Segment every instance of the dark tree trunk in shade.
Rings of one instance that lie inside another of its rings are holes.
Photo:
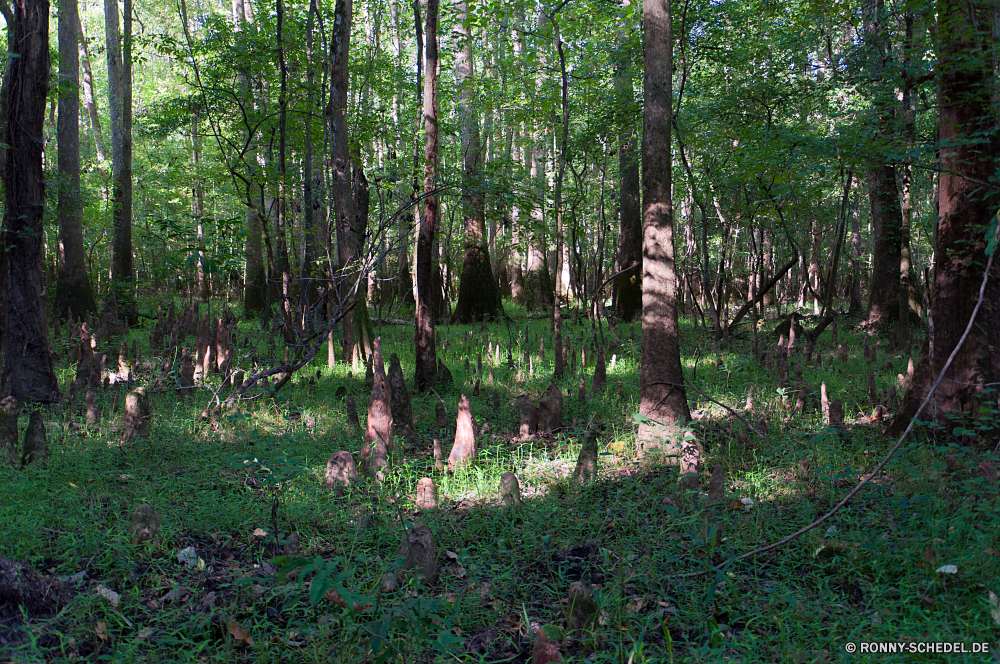
[[[5,167],[5,187],[6,207],[3,227],[5,324],[4,329],[6,352],[3,380],[4,391],[20,401],[33,400],[48,402],[59,398],[58,384],[54,371],[44,303],[45,279],[42,263],[43,258],[45,187],[42,152],[44,116],[50,69],[49,38],[49,4],[43,0],[18,0],[14,7],[14,22],[9,44],[18,57],[11,59],[5,84],[9,86],[8,119],[3,141],[9,145]]]
[[[671,186],[671,145],[672,61],[673,41],[669,0],[643,0],[645,78],[642,152],[643,234],[642,352],[640,374],[640,413],[648,419],[640,425],[637,440],[640,454],[655,448],[672,455],[680,452],[680,426],[690,419],[680,359],[673,229],[673,212]]]
[[[482,191],[482,150],[479,122],[473,102],[476,95],[475,70],[473,56],[472,39],[468,25],[468,9],[465,1],[456,5],[457,13],[456,31],[461,37],[461,47],[456,56],[456,77],[461,89],[458,101],[460,116],[460,135],[463,163],[462,208],[465,219],[464,240],[465,248],[458,300],[452,320],[462,323],[481,321],[484,315],[496,316],[499,299],[490,260],[485,217],[485,203]]]
[[[866,319],[867,325],[881,327],[898,318],[898,291],[899,287],[902,233],[902,211],[895,176],[895,167],[891,165],[881,165],[870,169],[868,175],[869,196],[871,205],[872,228],[875,239],[872,255],[872,270],[869,282],[868,312]]]
[[[132,291],[134,276],[131,231],[132,219],[132,106],[131,51],[132,0],[123,0],[122,27],[119,31],[118,0],[105,0],[105,18],[112,141],[112,195],[111,206],[113,231],[111,277],[112,283],[119,291],[117,295],[120,315],[131,322],[137,322],[137,312]]]
[[[427,0],[425,32],[425,64],[423,104],[425,133],[424,204],[421,216],[417,246],[416,269],[417,295],[415,341],[415,380],[418,391],[427,391],[435,381],[437,366],[435,342],[434,271],[433,249],[438,213],[437,197],[434,193],[438,152],[437,82],[438,48],[437,40],[438,0]]]
[[[882,327],[898,318],[899,305],[898,300],[902,237],[902,210],[896,179],[896,169],[885,154],[886,150],[876,147],[869,165],[868,182],[873,234],[875,240],[872,255],[872,270],[869,282],[869,298],[865,326]],[[864,23],[864,52],[873,82],[870,89],[873,130],[876,144],[887,142],[896,130],[895,99],[890,98],[883,79],[890,54],[889,34],[883,0],[866,0],[861,4]]]
[[[86,256],[83,241],[82,211],[80,191],[79,84],[78,18],[77,0],[61,0],[59,16],[59,90],[57,136],[58,146],[58,212],[59,226],[58,271],[56,290],[56,311],[59,316],[66,316],[71,309],[76,316],[83,316],[97,309],[86,271]]]
[[[624,140],[619,152],[620,189],[619,212],[620,223],[616,263],[618,270],[627,270],[614,280],[614,300],[616,313],[623,321],[632,321],[640,316],[642,308],[642,214],[640,196],[640,185],[639,166],[634,136],[630,136]],[[636,266],[631,269],[625,269],[632,265]]]
[[[356,251],[354,227],[355,217],[351,157],[347,129],[347,117],[349,74],[349,56],[352,16],[353,11],[352,0],[338,0],[335,9],[336,19],[332,28],[330,51],[330,96],[329,100],[330,154],[332,165],[332,188],[334,218],[332,222],[331,241],[335,242],[339,274],[334,276],[334,287],[339,298],[345,298],[352,286],[351,265]],[[342,320],[346,352],[345,361],[356,369],[359,356],[355,332],[354,316],[349,312]]]
[[[977,417],[982,400],[995,397],[979,394],[984,386],[1000,382],[1000,260],[994,260],[982,305],[969,335],[934,395],[934,407],[917,414],[917,409],[964,332],[976,304],[986,262],[986,233],[1000,203],[1000,196],[979,184],[995,177],[1000,149],[996,119],[991,112],[990,101],[995,79],[988,65],[992,43],[988,21],[983,20],[989,4],[981,0],[970,3],[942,0],[937,5],[939,109],[938,134],[944,147],[940,150],[939,201],[934,258],[933,314],[933,359],[926,341],[910,387],[886,435],[899,435],[913,417],[945,424],[962,415]]]

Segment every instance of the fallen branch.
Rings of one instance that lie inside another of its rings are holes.
[[[274,389],[278,389],[287,383],[293,373],[309,363],[316,355],[322,345],[327,339],[334,327],[338,323],[353,309],[357,302],[356,299],[328,323],[325,329],[317,338],[310,349],[303,358],[296,362],[259,371],[249,375],[241,385],[234,390],[224,403],[224,407],[230,407],[244,394],[248,391],[259,381],[280,373],[286,374]]]
[[[789,271],[798,263],[800,258],[798,252],[770,279],[761,288],[756,294],[754,298],[743,305],[737,312],[730,323],[727,326],[730,330],[737,325],[750,310],[754,306],[762,301],[764,297],[785,275]],[[721,330],[718,338],[721,338]]]
[[[712,571],[720,573],[734,563],[775,549],[794,540],[827,521],[870,483],[871,479],[879,476],[881,471],[897,452],[914,428],[914,424],[943,380],[952,363],[965,342],[974,324],[979,310],[984,300],[985,291],[995,254],[989,256],[980,288],[978,299],[964,332],[942,368],[937,378],[898,440],[872,472],[844,497],[841,501],[825,514],[806,526],[778,541],[732,558],[719,565],[706,570],[678,575],[674,578],[690,578],[705,575]],[[1000,223],[997,223],[993,241],[1000,241]]]

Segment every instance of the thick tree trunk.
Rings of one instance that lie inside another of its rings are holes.
[[[120,32],[117,0],[105,0],[105,20],[112,141],[112,222],[113,228],[111,273],[112,285],[115,289],[120,316],[133,323],[138,319],[132,290],[134,277],[131,233],[132,215],[132,109],[131,48],[132,0],[123,0],[123,26]]]
[[[871,168],[868,173],[869,194],[871,206],[873,232],[875,240],[872,256],[872,270],[869,282],[869,295],[866,325],[881,327],[896,319],[898,314],[898,292],[900,277],[902,216],[895,176],[895,167],[891,165],[880,165]]]
[[[76,0],[61,0],[59,16],[59,49],[60,57],[59,72],[60,88],[57,132],[59,181],[58,194],[59,243],[58,252],[58,275],[56,289],[56,314],[65,318],[72,309],[74,316],[84,317],[97,309],[86,271],[86,256],[83,241],[82,210],[80,192],[79,91],[78,13]]]
[[[332,181],[336,250],[340,271],[336,286],[342,305],[350,291],[355,277],[351,276],[356,249],[354,228],[355,218],[350,147],[348,141],[346,117],[348,102],[349,71],[348,64],[352,17],[352,0],[338,0],[331,44],[330,118]],[[359,358],[359,352],[354,329],[354,317],[349,313],[343,318],[343,329],[346,352],[345,361],[356,369]]]
[[[482,320],[484,315],[497,316],[499,299],[490,261],[485,216],[485,204],[481,186],[482,177],[480,173],[482,152],[478,119],[473,101],[476,96],[475,70],[473,56],[472,40],[469,29],[467,3],[462,1],[457,4],[456,31],[461,37],[461,47],[456,57],[456,80],[461,90],[458,100],[461,129],[461,146],[463,163],[462,207],[465,220],[464,240],[465,248],[458,300],[452,320],[465,323]]]
[[[45,183],[42,160],[44,115],[50,73],[49,36],[49,4],[43,0],[18,0],[14,6],[14,22],[9,42],[15,58],[8,56],[9,114],[3,142],[9,145],[5,167],[5,187],[6,207],[3,226],[5,323],[5,363],[3,375],[3,391],[19,400],[53,401],[60,397],[54,370],[44,303],[45,279],[42,263],[44,232]]]
[[[869,282],[869,297],[865,326],[882,327],[897,319],[899,310],[898,295],[900,272],[902,233],[902,214],[894,166],[880,150],[875,153],[869,166],[868,181],[873,233],[875,241],[872,253],[872,270]],[[880,142],[888,141],[895,129],[894,104],[888,100],[881,81],[890,53],[889,34],[882,0],[866,0],[862,6],[865,25],[865,40],[872,79],[878,82],[873,85],[873,115],[874,131]]]
[[[899,435],[913,417],[947,425],[964,416],[976,418],[983,398],[983,387],[1000,382],[1000,261],[994,260],[981,309],[968,337],[935,394],[926,412],[915,412],[963,334],[977,302],[986,262],[986,234],[996,213],[1000,196],[980,184],[995,176],[1000,148],[996,119],[990,111],[994,80],[988,65],[992,41],[988,21],[982,20],[989,3],[982,1],[969,3],[952,0],[938,1],[938,65],[936,69],[939,86],[940,191],[935,249],[935,267],[932,309],[934,323],[932,345],[926,342],[911,386],[886,435]]]
[[[438,0],[426,0],[425,61],[423,107],[425,134],[424,198],[423,212],[421,216],[417,246],[416,279],[417,293],[415,343],[415,378],[418,391],[427,391],[435,381],[437,366],[434,330],[435,330],[433,248],[437,222],[438,210],[437,198],[434,192],[438,154],[438,111],[436,95],[437,89],[438,46],[437,42]]]
[[[681,452],[680,426],[690,419],[679,352],[679,335],[676,304],[677,297],[673,237],[673,210],[671,192],[671,146],[672,62],[673,40],[669,0],[643,0],[645,65],[642,158],[643,219],[643,270],[642,355],[640,371],[640,413],[646,418],[639,428],[637,440],[640,453],[659,448],[671,456]]]

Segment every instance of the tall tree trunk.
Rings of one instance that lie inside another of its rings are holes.
[[[11,50],[8,67],[8,120],[3,141],[9,146],[5,166],[5,194],[6,206],[3,226],[5,323],[3,327],[5,348],[3,390],[19,400],[53,401],[59,397],[58,385],[54,370],[44,303],[45,279],[42,263],[44,247],[43,220],[45,201],[45,184],[42,159],[44,115],[50,70],[49,37],[49,4],[44,0],[18,0],[14,5],[14,19],[9,42]]]
[[[204,199],[204,189],[200,175],[201,149],[201,137],[199,123],[199,115],[197,111],[192,114],[191,123],[192,145],[192,169],[193,183],[192,200],[192,212],[196,219],[197,247],[197,285],[199,298],[204,302],[208,301],[210,294],[209,276],[206,272],[205,238],[204,227],[205,210]]]
[[[112,221],[113,229],[111,279],[116,292],[120,315],[133,323],[138,319],[132,289],[134,277],[131,233],[132,213],[132,113],[131,48],[132,0],[123,0],[123,25],[120,32],[117,0],[105,0],[105,20],[112,141]]]
[[[352,166],[346,119],[349,95],[349,53],[353,7],[352,0],[337,0],[336,13],[331,39],[330,121],[333,201],[336,246],[340,272],[336,285],[342,305],[346,303],[346,298],[353,286],[352,267],[356,251],[354,227],[355,215],[352,181]],[[356,368],[359,358],[359,350],[354,329],[354,317],[349,312],[343,319],[343,330],[346,353],[345,361]]]
[[[78,49],[79,62],[83,69],[83,76],[81,89],[83,94],[83,102],[89,118],[94,141],[96,154],[99,164],[106,160],[104,149],[104,141],[98,109],[93,76],[89,53],[89,48],[82,24],[77,13]]]
[[[246,237],[244,249],[244,279],[243,302],[244,312],[248,314],[260,312],[264,309],[265,302],[266,282],[262,241],[261,220],[257,206],[251,203],[249,191],[246,202]],[[244,0],[232,0],[232,17],[235,31],[240,32],[252,18],[248,7]],[[252,92],[246,76],[241,72],[238,77],[239,88],[247,99],[251,98]]]
[[[898,292],[900,277],[902,226],[902,215],[896,179],[895,165],[889,162],[880,149],[869,166],[868,181],[873,231],[875,241],[872,253],[872,270],[869,283],[869,300],[865,326],[883,327],[898,316]],[[883,0],[866,0],[863,6],[865,22],[865,39],[869,54],[873,79],[880,82],[890,53],[888,29],[884,17]],[[893,107],[881,90],[883,84],[876,84],[874,106],[875,134],[883,141],[893,134],[895,121]]]
[[[880,327],[896,319],[898,314],[898,292],[900,277],[902,215],[895,175],[895,167],[889,163],[871,167],[868,172],[868,181],[873,231],[875,241],[872,253],[872,270],[869,282],[869,295],[866,325]]]
[[[303,159],[303,246],[299,285],[299,304],[303,314],[302,327],[307,330],[308,313],[317,293],[316,249],[318,244],[315,227],[315,201],[313,175],[313,162],[312,123],[310,118],[306,117],[303,125],[305,153]],[[306,28],[306,79],[308,108],[315,108],[315,74],[313,65],[314,33],[315,16],[318,11],[315,0],[310,0]]]
[[[465,219],[464,240],[465,247],[458,301],[452,320],[467,323],[481,320],[484,315],[497,316],[499,300],[491,266],[485,217],[485,204],[481,185],[482,177],[480,171],[483,152],[480,135],[479,122],[473,102],[476,95],[475,69],[472,41],[468,24],[468,8],[465,0],[457,2],[456,32],[460,35],[461,43],[455,65],[457,82],[461,90],[457,102],[459,109],[462,158],[463,163],[462,210]]]
[[[643,272],[642,351],[640,373],[640,412],[646,419],[640,424],[637,439],[640,453],[660,449],[669,454],[680,454],[680,426],[690,419],[680,358],[674,249],[671,180],[672,55],[673,45],[670,0],[643,0],[645,69],[642,156],[643,220]]]
[[[66,317],[72,309],[74,316],[84,317],[97,308],[86,270],[86,256],[83,241],[82,210],[80,192],[79,91],[78,11],[77,0],[61,0],[58,26],[60,91],[57,129],[59,182],[58,195],[59,240],[58,257],[58,275],[56,289],[56,315]]]
[[[990,106],[994,82],[989,62],[991,43],[990,22],[984,19],[990,4],[984,0],[965,2],[958,0],[938,0],[937,11],[939,106],[938,133],[942,146],[940,150],[939,197],[932,310],[934,323],[932,345],[925,342],[912,384],[886,435],[899,435],[912,418],[935,421],[946,426],[963,416],[978,417],[983,387],[1000,382],[1000,261],[994,260],[981,309],[969,335],[933,397],[932,404],[922,414],[916,411],[964,332],[976,304],[985,266],[986,235],[1000,202],[997,192],[981,185],[996,175],[1000,150],[996,119]]]
[[[288,73],[284,44],[284,0],[276,0],[277,32],[276,36],[280,86],[279,99],[278,191],[276,225],[275,231],[277,243],[277,267],[281,280],[281,300],[280,307],[287,334],[290,334],[292,324],[291,271],[287,234],[287,145]]]
[[[558,148],[558,164],[554,186],[554,214],[556,222],[556,250],[553,309],[554,355],[554,377],[559,378],[563,373],[562,314],[561,310],[566,293],[566,285],[563,278],[564,266],[564,223],[562,195],[566,167],[569,157],[568,149],[569,115],[568,77],[564,47],[559,28],[554,15],[547,16],[552,26],[559,64],[560,78],[561,123]]]
[[[435,381],[437,367],[435,341],[433,258],[432,254],[438,214],[437,198],[434,192],[438,157],[438,129],[437,84],[438,58],[437,29],[439,0],[427,0],[425,32],[425,61],[423,107],[425,134],[424,200],[423,212],[421,216],[417,249],[417,289],[415,347],[416,358],[415,377],[418,391],[427,391]]]
[[[617,270],[624,271],[615,279],[614,294],[614,301],[617,314],[623,321],[633,321],[642,314],[642,212],[640,196],[640,182],[638,156],[636,152],[636,143],[634,135],[622,136],[622,141],[619,151],[619,173],[620,181],[619,192],[619,232],[616,263]],[[631,91],[631,80],[629,80],[629,91]]]

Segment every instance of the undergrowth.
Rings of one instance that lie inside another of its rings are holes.
[[[339,450],[358,451],[363,440],[344,415],[347,396],[355,396],[363,424],[368,395],[361,370],[315,361],[284,389],[243,402],[238,411],[201,420],[212,391],[203,388],[182,399],[173,390],[153,391],[154,422],[149,437],[119,446],[123,392],[100,392],[101,425],[87,428],[78,409],[46,411],[50,458],[44,468],[0,468],[0,555],[29,563],[40,572],[75,579],[77,596],[55,617],[0,627],[0,653],[12,661],[221,662],[527,662],[534,628],[563,623],[568,585],[582,579],[594,588],[599,618],[593,628],[566,641],[566,661],[619,662],[803,662],[874,661],[876,656],[847,652],[847,643],[988,642],[997,647],[1000,614],[989,593],[1000,592],[1000,545],[995,452],[970,431],[938,432],[921,429],[870,487],[821,527],[766,555],[715,569],[731,557],[782,538],[826,512],[877,463],[892,442],[881,438],[881,426],[857,421],[868,408],[866,373],[874,368],[881,391],[894,384],[909,358],[879,351],[873,366],[861,356],[861,332],[840,332],[849,359],[840,362],[825,332],[811,361],[796,353],[806,383],[844,400],[847,430],[828,429],[815,409],[791,415],[774,375],[753,358],[749,333],[737,336],[728,350],[713,355],[709,332],[683,323],[682,351],[686,375],[698,388],[767,432],[759,438],[728,411],[689,391],[696,434],[707,448],[706,470],[720,463],[728,476],[723,507],[707,507],[703,491],[680,490],[675,469],[641,464],[633,458],[638,393],[639,325],[607,329],[608,388],[591,391],[592,366],[580,369],[579,348],[593,336],[590,324],[566,325],[577,359],[561,381],[565,429],[551,437],[518,440],[517,396],[541,397],[552,378],[550,321],[528,319],[519,310],[510,324],[440,326],[439,353],[456,377],[444,397],[451,427],[437,430],[433,394],[414,395],[411,327],[381,326],[383,352],[399,354],[411,393],[418,443],[398,451],[382,486],[362,481],[339,495],[322,486],[327,457]],[[438,547],[439,578],[428,587],[409,583],[383,593],[379,580],[399,563],[395,554],[405,528],[419,520],[429,526]],[[451,476],[434,469],[430,442],[437,437],[448,453],[460,394],[469,395],[479,432],[477,465]],[[582,487],[568,479],[588,425],[600,428],[601,469],[598,481]],[[143,502],[163,516],[160,536],[152,542],[130,543],[129,516]],[[500,475],[517,472],[525,503],[505,508],[496,496]],[[437,484],[440,507],[420,512],[414,506],[415,483],[426,475]],[[65,337],[55,344],[62,384],[72,379]],[[546,340],[546,359],[523,365],[522,343],[537,356],[540,334]],[[939,654],[878,656],[878,661],[942,661]],[[244,321],[239,336],[263,344],[256,322]],[[484,354],[481,393],[472,397],[477,353]],[[152,366],[145,328],[131,331]],[[987,654],[946,655],[947,661],[987,661]],[[177,554],[190,546],[200,561],[187,567]],[[581,371],[586,378],[587,401],[576,399]],[[742,412],[750,386],[754,386],[754,411]],[[262,358],[284,352],[259,346],[251,351]],[[98,585],[117,593],[117,606],[97,591]],[[502,345],[499,365],[487,351],[491,343]],[[710,527],[709,511],[721,512],[721,528]],[[507,346],[513,337],[515,368],[507,366]],[[490,407],[492,389],[499,390],[501,409]],[[109,355],[121,340],[102,341]],[[762,327],[761,342],[775,342]]]

